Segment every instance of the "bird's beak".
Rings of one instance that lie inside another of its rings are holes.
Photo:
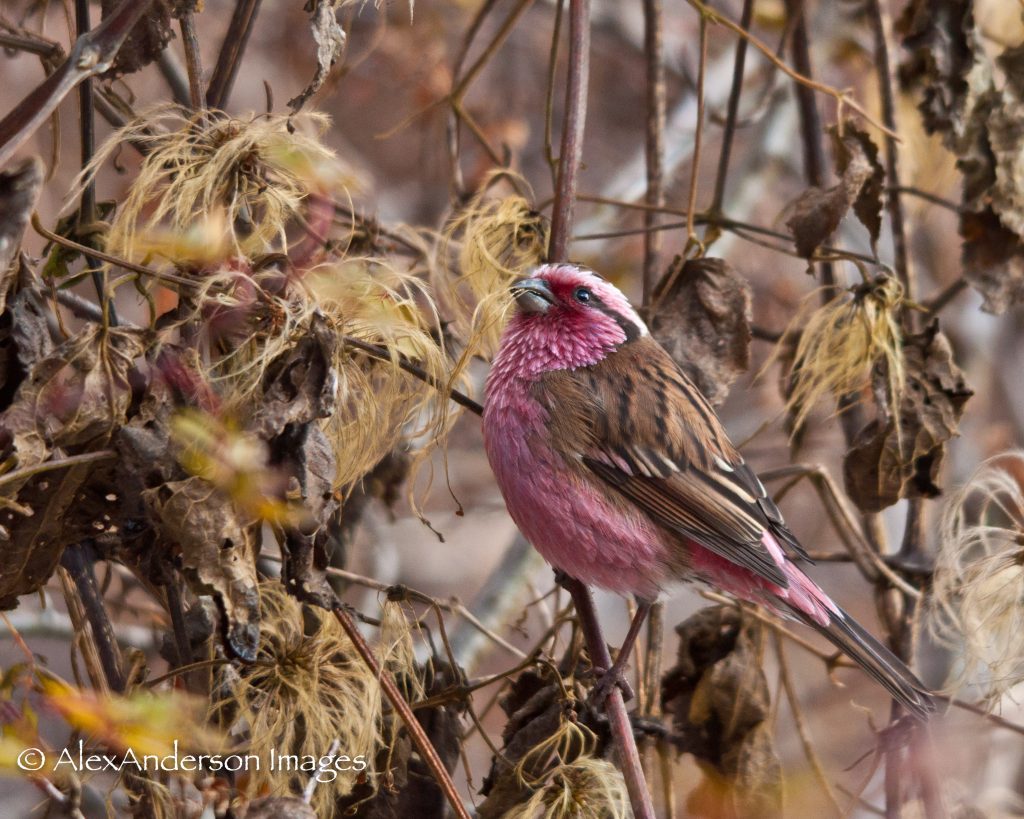
[[[511,291],[517,302],[519,309],[524,313],[544,313],[554,304],[555,298],[547,282],[539,278],[523,278],[511,284]]]

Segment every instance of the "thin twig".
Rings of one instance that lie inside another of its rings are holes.
[[[396,686],[389,673],[380,666],[370,647],[362,636],[346,609],[339,607],[335,607],[333,613],[366,665],[378,680],[385,696],[402,720],[413,742],[441,789],[455,814],[462,819],[471,819],[458,794],[455,784],[433,745],[408,704]]]
[[[483,416],[483,407],[479,403],[457,390],[442,384],[419,367],[400,354],[393,355],[385,348],[347,335],[342,338],[344,343],[383,361],[395,362],[403,370],[435,388],[439,391],[449,396],[451,400],[478,415]]]
[[[187,11],[181,16],[180,25],[188,75],[190,100],[193,110],[198,110],[203,107],[205,99],[203,88],[201,55],[193,12]]]
[[[703,247],[695,232],[696,203],[705,106],[705,96],[704,92],[708,41],[707,18],[702,12],[699,22],[699,58],[696,88],[697,102],[697,111],[693,147],[686,222],[686,246],[688,251],[691,247],[698,247],[702,256]]]
[[[52,232],[45,228],[42,224],[37,213],[32,214],[31,223],[35,231],[50,241],[83,254],[90,254],[101,261],[121,267],[132,272],[184,286],[194,288],[199,287],[199,283],[186,278],[152,269],[83,245],[68,238]]]
[[[0,487],[10,483],[25,479],[44,472],[109,459],[116,457],[117,453],[112,450],[100,450],[71,456],[55,460],[51,460],[14,470],[0,475]]]
[[[0,167],[4,166],[19,148],[50,116],[66,96],[82,81],[106,70],[131,30],[152,4],[153,0],[123,0],[95,29],[78,37],[67,59],[0,121]]]
[[[798,84],[794,87],[800,118],[800,131],[803,151],[805,178],[810,187],[824,188],[828,164],[824,150],[822,122],[813,90],[806,85]],[[813,76],[804,0],[786,0],[787,19],[792,27],[792,51],[794,64],[799,72],[809,78]],[[820,267],[821,281],[824,286],[821,294],[822,304],[834,297],[835,272],[831,262],[821,262]]]
[[[590,28],[590,0],[569,0],[569,47],[565,110],[561,140],[558,177],[553,205],[548,257],[550,261],[566,261],[571,232],[579,171],[582,155],[582,143],[586,117],[589,74]]]
[[[873,35],[875,64],[879,77],[879,90],[883,122],[890,133],[885,135],[886,189],[886,204],[890,219],[893,244],[895,272],[904,289],[906,299],[914,300],[914,279],[907,248],[906,230],[900,192],[901,188],[898,164],[898,146],[894,135],[897,131],[894,81],[889,52],[892,25],[887,10],[882,7],[881,0],[868,0],[867,11]]]
[[[849,107],[878,129],[898,139],[898,135],[892,132],[872,116],[848,94],[825,84],[817,82],[795,70],[778,57],[770,47],[750,32],[745,30],[734,21],[726,17],[699,0],[687,0],[687,2],[712,22],[721,24],[738,35],[746,39],[780,70],[796,82],[835,99],[840,110],[843,106]]]
[[[94,557],[90,546],[86,543],[79,543],[66,546],[61,558],[61,564],[73,580],[84,614],[90,625],[93,638],[108,686],[116,693],[124,693],[126,685],[121,666],[121,653],[114,637],[114,632],[97,587],[93,570]]]
[[[91,77],[86,77],[79,86],[79,122],[81,167],[83,172],[92,161],[95,150],[95,118],[92,82]],[[97,218],[94,178],[90,178],[82,190],[78,221],[79,231],[88,246],[93,244],[92,234]],[[90,274],[107,322],[111,325],[117,325],[117,314],[106,290],[106,276],[99,262],[87,252],[84,256],[86,271]],[[90,26],[89,0],[75,0],[76,29],[79,37],[89,34]]]
[[[780,635],[775,631],[772,636],[779,667],[779,674],[782,684],[805,756],[825,794],[835,811],[836,816],[843,816],[844,811],[840,805],[812,742],[795,689],[793,685],[787,660],[785,654],[785,647]]]
[[[653,208],[644,212],[644,225],[650,229],[658,222],[658,211],[653,209],[664,205],[663,174],[664,152],[664,132],[666,116],[666,95],[663,34],[663,10],[661,0],[643,0],[644,18],[644,50],[646,65],[646,103],[647,107],[645,151],[647,182],[645,202]],[[659,271],[660,233],[649,231],[644,236],[643,281],[643,306],[649,306]]]
[[[206,101],[211,108],[221,109],[226,107],[239,67],[257,16],[261,0],[237,0],[232,18],[224,38],[207,92]]]
[[[733,140],[735,132],[744,76],[748,40],[742,37],[737,40],[734,62],[733,80],[729,96],[713,196],[709,210],[714,213],[720,211],[724,202],[725,190]],[[752,21],[753,7],[753,0],[744,0],[739,27],[748,32]]]

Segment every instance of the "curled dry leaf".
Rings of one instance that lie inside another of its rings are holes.
[[[184,572],[196,594],[209,594],[215,599],[226,622],[226,641],[231,650],[242,659],[255,661],[259,640],[259,623],[260,611],[255,562],[257,547],[257,532],[253,521],[241,520],[229,497],[201,478],[194,477],[183,480],[169,482],[142,493],[162,540],[179,548]]]
[[[311,12],[311,27],[314,40],[317,45],[317,67],[313,78],[300,94],[288,101],[288,105],[293,114],[298,112],[313,94],[321,88],[326,80],[331,69],[343,54],[346,44],[346,33],[337,20],[337,10],[341,4],[340,0],[309,0],[306,4],[306,10]]]
[[[652,335],[692,379],[715,406],[723,403],[731,385],[740,374],[748,369],[750,361],[749,348],[751,337],[751,291],[749,283],[722,258],[683,259],[677,256],[656,289],[653,298],[654,309],[650,321]]]
[[[834,232],[852,206],[872,235],[872,243],[877,239],[877,222],[879,218],[876,208],[884,174],[877,158],[877,149],[866,135],[850,124],[845,124],[843,136],[835,135],[837,168],[841,173],[840,181],[832,187],[824,190],[812,187],[802,193],[789,208],[792,212],[786,223],[793,235],[797,252],[801,257],[810,259],[816,251]]]
[[[878,158],[878,149],[867,132],[857,127],[853,121],[847,120],[841,129],[837,126],[832,126],[829,130],[832,137],[837,171],[844,179],[851,165],[862,162],[862,157],[866,159],[871,169],[871,173],[863,184],[852,205],[855,216],[869,232],[872,249],[876,247],[881,228],[885,171]]]
[[[673,741],[679,751],[694,754],[708,778],[690,797],[688,806],[695,816],[782,816],[782,788],[781,767],[771,736],[769,691],[761,665],[758,625],[733,607],[717,606],[699,611],[675,628],[680,639],[677,662],[662,680],[662,699],[666,712],[671,714],[677,736]]]
[[[290,491],[305,510],[304,520],[284,528],[285,559],[283,566],[284,579],[291,592],[302,599],[330,609],[335,599],[326,576],[330,555],[337,540],[339,501],[334,489],[337,472],[337,464],[333,448],[318,421],[334,414],[339,379],[334,364],[334,353],[340,343],[334,330],[319,315],[313,315],[308,331],[292,349],[282,355],[268,367],[263,383],[263,400],[254,421],[256,432],[269,443],[272,465],[282,469],[291,482]]]
[[[13,405],[6,413],[34,413],[39,432],[56,446],[82,446],[105,442],[124,421],[132,396],[128,375],[137,358],[144,352],[149,336],[148,332],[126,328],[104,328],[92,325],[65,342],[33,367],[31,376],[21,387]]]
[[[12,402],[0,416],[0,438],[5,463],[14,471],[41,465],[49,459],[60,462],[66,447],[102,448],[124,419],[132,396],[127,372],[143,349],[145,334],[135,330],[89,327],[36,363],[28,377],[19,386]],[[14,606],[17,595],[33,591],[45,583],[58,563],[64,546],[78,523],[79,490],[96,465],[92,462],[47,470],[5,483],[0,488],[0,546],[5,556],[0,574],[0,607]]]
[[[861,430],[844,459],[844,478],[847,491],[853,501],[864,511],[878,511],[908,497],[933,497],[941,493],[936,482],[945,452],[945,442],[958,434],[958,426],[966,401],[973,393],[966,383],[963,373],[955,363],[949,342],[934,322],[923,332],[904,339],[905,386],[897,413],[879,401],[880,415]]]
[[[954,154],[964,182],[960,230],[963,241],[963,260],[966,279],[983,295],[985,309],[996,314],[1024,301],[1024,165],[1020,161],[1019,146],[1024,135],[1024,88],[1020,71],[1024,56],[1024,46],[1009,47],[993,61],[982,44],[970,1],[958,0],[938,4],[917,0],[908,5],[899,22],[904,47],[911,53],[899,72],[904,87],[921,93],[920,107],[927,130],[941,134],[945,144]],[[995,78],[1000,68],[1005,78],[1000,85]]]
[[[41,474],[18,494],[18,509],[5,503],[0,509],[0,553],[4,554],[0,566],[0,609],[15,608],[19,596],[33,592],[42,587],[56,568],[68,539],[65,533],[65,522],[76,503],[78,491],[89,475],[94,464],[86,463],[58,469]]]

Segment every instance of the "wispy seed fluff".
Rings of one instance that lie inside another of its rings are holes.
[[[937,640],[955,652],[958,657],[946,686],[951,694],[974,686],[991,708],[1024,676],[1024,545],[1024,450],[1015,450],[994,457],[982,464],[963,487],[949,497],[943,511],[933,593],[928,612],[928,627]]]

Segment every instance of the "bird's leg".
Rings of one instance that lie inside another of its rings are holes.
[[[633,696],[633,692],[625,678],[624,671],[633,648],[642,626],[652,606],[652,602],[645,600],[637,600],[637,610],[631,622],[629,629],[615,660],[609,669],[595,669],[600,675],[588,698],[593,705],[600,707],[610,692],[612,687],[616,685],[622,689],[624,700],[629,701]]]

